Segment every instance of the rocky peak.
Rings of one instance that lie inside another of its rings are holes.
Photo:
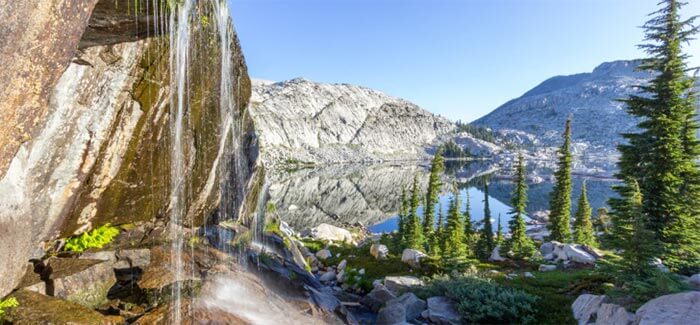
[[[319,83],[302,78],[297,78],[286,81],[273,83],[259,80],[254,81],[251,111],[259,130],[264,159],[269,163],[293,160],[302,162],[323,163],[415,159],[425,157],[426,152],[454,130],[454,125],[449,120],[431,113],[408,101],[387,95],[379,91],[355,85]]]

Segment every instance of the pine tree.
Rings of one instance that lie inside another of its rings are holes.
[[[628,113],[640,117],[639,133],[623,135],[628,143],[617,147],[621,153],[618,178],[623,179],[631,178],[637,180],[643,197],[642,210],[648,221],[649,230],[653,230],[655,239],[662,243],[662,259],[672,270],[687,273],[700,271],[700,169],[697,162],[700,157],[700,144],[695,136],[698,125],[694,118],[697,99],[692,91],[694,80],[686,74],[688,55],[683,53],[683,44],[688,43],[698,31],[697,26],[693,26],[694,17],[684,21],[680,19],[679,11],[684,4],[676,0],[664,0],[661,9],[654,13],[654,17],[644,25],[646,44],[640,46],[650,57],[643,60],[639,69],[655,73],[656,77],[648,84],[641,87],[646,94],[625,99]],[[619,187],[620,194],[630,194],[626,187]],[[614,210],[612,214],[627,215],[628,211]]]
[[[477,244],[477,249],[479,257],[485,259],[489,257],[495,247],[492,225],[491,220],[491,213],[489,205],[488,186],[488,178],[484,176],[484,215],[483,224]]]
[[[556,182],[550,197],[550,211],[548,227],[550,234],[549,239],[561,242],[570,242],[571,238],[570,221],[572,181],[571,177],[572,161],[572,156],[570,151],[571,141],[571,119],[567,119],[564,135],[564,142],[559,151],[558,169],[555,173]]]
[[[406,196],[406,192],[405,189],[402,189],[401,198],[401,205],[400,210],[398,216],[398,227],[396,237],[398,243],[397,247],[401,247],[405,244],[406,228],[406,224],[408,212],[408,204]]]
[[[497,246],[502,244],[503,242],[503,231],[501,221],[501,214],[499,213],[497,221],[497,231],[496,235],[495,244]]]
[[[430,234],[429,239],[428,251],[430,256],[437,257],[441,256],[441,255],[444,250],[443,239],[444,228],[443,230],[444,218],[442,209],[439,205],[435,208],[438,210],[438,219],[436,229]]]
[[[405,247],[422,250],[424,249],[425,239],[422,232],[421,222],[417,212],[420,200],[419,196],[418,179],[417,174],[414,178],[413,185],[411,191],[411,197],[409,203],[409,208],[407,221],[405,226],[406,230],[406,236]]]
[[[440,177],[444,170],[444,160],[442,156],[442,149],[439,148],[435,154],[432,161],[426,197],[426,201],[424,207],[424,211],[422,229],[423,233],[426,237],[430,237],[434,231],[434,216],[435,206],[438,202],[438,195],[442,185]]]
[[[469,252],[473,251],[475,233],[473,227],[471,219],[470,202],[470,196],[468,191],[466,191],[466,205],[465,209],[463,213],[464,219],[464,238],[465,244]]]
[[[533,241],[526,233],[526,224],[524,219],[527,203],[526,169],[523,154],[520,152],[516,166],[516,185],[512,194],[511,202],[512,208],[510,213],[514,214],[509,223],[511,237],[505,242],[503,250],[512,257],[518,259],[523,259],[531,257],[536,250]]]
[[[459,192],[456,191],[451,199],[448,211],[447,220],[444,231],[444,236],[445,248],[442,254],[443,258],[448,265],[456,265],[463,261],[466,255],[464,240],[464,227],[460,210],[459,196]]]
[[[624,184],[616,187],[617,191],[621,194],[621,198],[614,198],[610,199],[610,203],[615,212],[611,215],[612,219],[612,226],[610,239],[612,246],[622,249],[621,264],[623,271],[633,274],[640,275],[650,274],[652,270],[651,261],[658,252],[660,247],[655,239],[655,234],[649,228],[647,216],[643,211],[643,197],[637,182],[629,179]]]
[[[609,230],[610,218],[608,208],[602,207],[597,209],[597,211],[593,221],[594,228],[596,232],[600,232],[604,234],[608,234]]]
[[[585,180],[582,185],[581,193],[578,200],[577,209],[575,217],[573,239],[575,243],[596,247],[597,243],[595,236],[591,219],[592,210],[588,202],[586,184]]]

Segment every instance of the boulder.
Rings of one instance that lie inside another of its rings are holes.
[[[432,297],[427,299],[427,310],[422,313],[422,317],[435,324],[455,325],[460,324],[461,316],[457,311],[455,302],[446,297],[439,296],[437,297]]]
[[[385,285],[387,289],[395,293],[409,288],[415,286],[420,286],[425,285],[423,281],[413,276],[387,276],[384,281],[384,285]]]
[[[578,245],[578,247],[592,256],[596,259],[599,259],[605,256],[605,254],[601,251],[597,249],[594,247],[586,245]]]
[[[677,324],[680,325],[697,324],[700,319],[700,292],[692,291],[662,296],[651,300],[640,307],[636,312],[634,324],[644,325],[661,324],[673,325]]]
[[[319,281],[324,282],[328,282],[332,281],[336,279],[336,274],[333,270],[326,272],[319,277]]]
[[[42,264],[30,268],[19,286],[28,290],[61,298],[92,308],[96,307],[107,300],[107,294],[110,288],[116,283],[116,279],[112,262],[100,260],[51,257]],[[46,285],[46,280],[50,281],[51,286]]]
[[[360,303],[366,306],[373,311],[376,312],[387,302],[392,299],[396,298],[395,294],[390,291],[382,284],[379,284],[374,287],[374,289],[361,299]]]
[[[17,299],[19,306],[7,309],[6,320],[13,324],[111,324],[124,323],[115,321],[111,322],[109,318],[91,309],[76,303],[38,293],[25,290],[18,290],[10,296]]]
[[[689,283],[692,287],[696,289],[700,289],[700,273],[698,274],[692,275],[689,279]]]
[[[597,312],[596,323],[598,325],[627,325],[631,324],[634,319],[634,314],[629,313],[625,308],[615,304],[603,303],[600,307]]]
[[[316,257],[321,260],[325,260],[331,257],[332,257],[332,253],[327,249],[321,249],[323,250],[319,250],[316,254]]]
[[[539,250],[540,252],[543,256],[547,256],[548,254],[552,254],[554,250],[554,244],[551,242],[546,242],[542,244]]]
[[[414,294],[409,292],[402,295],[387,302],[385,306],[399,305],[403,305],[405,312],[405,321],[410,321],[420,316],[422,312],[426,309],[426,303],[424,300],[420,299]]]
[[[317,240],[337,242],[346,243],[354,243],[353,236],[348,230],[324,223],[323,223],[311,229],[309,233],[309,236]]]
[[[400,304],[393,304],[395,305],[386,306],[380,309],[377,316],[376,324],[382,325],[405,324],[406,315],[406,311],[404,306]]]
[[[575,318],[578,322],[579,325],[589,324],[592,316],[596,315],[600,307],[603,303],[607,302],[608,297],[604,295],[599,295],[583,294],[576,299],[572,305],[572,310]]]
[[[564,251],[568,260],[579,263],[584,264],[588,264],[590,265],[595,264],[596,258],[584,250],[580,248],[575,245],[568,244],[564,246]]]
[[[541,272],[553,271],[557,269],[557,267],[558,266],[554,265],[541,264],[538,270]]]
[[[488,260],[494,262],[506,261],[505,260],[505,258],[501,257],[500,254],[500,244],[493,249],[493,250]]]
[[[564,244],[554,241],[550,242],[553,246],[552,254],[553,260],[562,261],[568,260],[568,256],[566,254],[564,250]],[[546,257],[546,254],[542,254],[545,255]]]
[[[151,258],[150,249],[143,248],[145,249],[130,249],[120,250],[116,252],[116,256],[118,260],[117,265],[116,263],[115,268],[132,268],[136,267],[143,268],[150,264]]]
[[[387,258],[389,251],[386,245],[380,244],[372,244],[370,248],[370,254],[377,259],[378,259],[382,260]]]
[[[415,268],[420,268],[420,262],[422,259],[427,257],[427,255],[420,251],[413,249],[408,249],[408,248],[403,250],[401,261]]]

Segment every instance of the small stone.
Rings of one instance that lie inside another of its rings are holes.
[[[523,276],[526,278],[535,278],[535,276],[530,272],[524,272]]]
[[[324,282],[328,282],[332,281],[336,279],[336,273],[333,271],[329,271],[323,274],[319,277],[319,281]]]
[[[372,244],[370,248],[370,254],[377,259],[378,259],[382,260],[387,258],[389,251],[387,246],[382,244]]]
[[[540,265],[538,270],[541,272],[553,271],[557,269],[557,266],[555,265],[551,265],[543,264],[541,265]]]
[[[340,283],[346,282],[345,281],[345,272],[346,271],[342,270],[338,273],[337,277],[337,281]]]
[[[358,274],[363,275],[365,275],[366,272],[364,268],[363,268],[359,270],[358,273]]]
[[[316,254],[316,257],[321,260],[325,260],[331,257],[332,257],[332,253],[327,249],[321,249],[323,250],[319,250]]]
[[[337,269],[339,271],[340,271],[344,270],[347,265],[347,260],[343,259],[345,260],[343,260],[338,264]]]

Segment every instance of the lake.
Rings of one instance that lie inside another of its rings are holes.
[[[273,174],[269,180],[269,202],[273,202],[280,217],[298,232],[323,223],[344,226],[361,223],[376,233],[396,231],[402,189],[409,189],[416,174],[423,192],[427,187],[430,166],[426,163],[413,165],[399,164],[372,164],[338,165]],[[489,161],[457,162],[448,161],[443,181],[445,185],[438,201],[446,213],[453,191],[458,187],[463,212],[467,196],[469,196],[472,221],[479,225],[483,219],[484,199],[483,182],[486,175],[489,180],[489,203],[494,230],[500,214],[503,229],[507,232],[511,209],[509,205],[514,184],[507,172],[500,170]],[[545,170],[528,171],[538,176],[529,181],[527,214],[535,216],[540,215],[548,209],[550,192],[553,186],[551,171]],[[573,203],[574,210],[583,180],[587,183],[589,200],[594,211],[600,207],[606,207],[606,200],[615,194],[611,188],[616,182],[610,179],[600,179],[573,175]],[[418,214],[423,215],[421,206]]]

